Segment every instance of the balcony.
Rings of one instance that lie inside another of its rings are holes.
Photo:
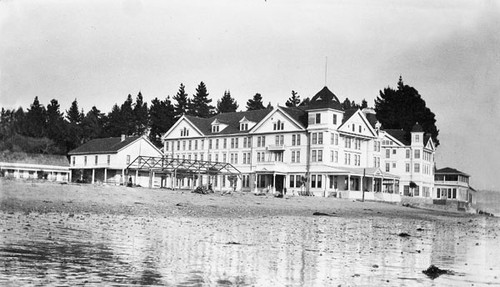
[[[266,149],[269,151],[284,151],[286,147],[283,143],[282,145],[268,145]]]

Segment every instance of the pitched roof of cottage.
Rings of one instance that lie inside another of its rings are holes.
[[[307,109],[311,109],[330,108],[338,110],[343,110],[341,104],[338,99],[336,95],[332,92],[325,86],[322,90],[321,90],[312,98],[311,99],[309,103],[305,108]]]
[[[126,146],[130,144],[141,137],[138,136],[130,136],[132,137],[127,137],[122,142],[121,137],[114,137],[95,139],[88,142],[70,151],[67,155],[84,154],[92,154],[111,153],[115,153]]]
[[[453,168],[447,167],[439,169],[438,168],[435,172],[435,174],[452,174],[463,175],[468,177],[471,176],[463,172]]]
[[[185,117],[200,130],[203,134],[207,135],[224,134],[246,133],[249,131],[240,131],[240,120],[245,117],[249,121],[258,123],[268,115],[273,109],[263,109],[261,110],[255,110],[251,111],[239,112],[222,113],[209,118],[202,118],[191,116],[186,115]],[[219,132],[213,134],[211,127],[211,123],[216,120],[222,123],[228,125],[228,126]]]
[[[35,164],[40,165],[63,166],[69,166],[69,162],[66,156],[64,155],[41,154],[37,154],[20,152],[0,152],[0,162],[11,163]]]

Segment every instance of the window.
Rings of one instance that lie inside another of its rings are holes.
[[[291,156],[291,162],[294,163],[299,163],[300,161],[300,151],[292,151]]]
[[[238,138],[235,138],[235,144],[234,145],[236,149],[238,148],[238,144],[239,140]]]
[[[406,173],[410,173],[410,163],[405,163],[405,171]]]
[[[395,148],[394,150],[393,148],[392,153],[392,154],[396,154],[397,153]]]
[[[215,154],[215,161],[218,162],[219,160],[219,154]]]
[[[317,124],[321,123],[321,115],[320,113],[316,113],[315,118],[315,123]]]
[[[295,161],[295,151],[292,151],[291,154],[291,162],[294,163]]]
[[[127,165],[130,164],[130,155],[127,155],[126,158],[126,163]]]
[[[275,153],[275,161],[278,162],[283,162],[283,152],[277,152],[279,153]]]
[[[415,173],[419,173],[420,171],[420,164],[419,163],[415,163],[414,166],[414,171]]]
[[[386,167],[385,168],[386,172],[390,172],[390,163],[386,163]]]
[[[184,141],[186,140],[182,141],[183,146],[183,150],[186,150],[186,141]]]
[[[294,176],[295,178],[295,175],[290,175],[289,180],[289,187],[291,188],[295,187],[294,180],[295,180]]]
[[[215,142],[215,149],[219,149],[219,139],[216,139]]]
[[[191,150],[192,148],[192,140],[189,140],[188,143],[188,150]]]
[[[396,162],[393,162],[392,164],[392,168],[396,168]]]
[[[359,131],[360,134],[362,132],[362,128],[360,124],[358,129]]]
[[[420,138],[418,134],[416,134],[415,137],[415,142],[419,142],[420,140]]]
[[[312,154],[311,157],[312,155],[311,161],[314,162],[322,162],[323,152],[323,150],[312,150]]]
[[[204,161],[204,153],[200,153],[200,160],[203,161]]]
[[[317,188],[321,188],[322,186],[322,175],[317,175]]]
[[[337,116],[335,113],[333,116],[333,124],[336,125],[337,123]]]
[[[197,160],[198,154],[194,153],[194,160]]]
[[[180,148],[180,141],[177,141],[177,149],[179,152]]]
[[[316,175],[311,175],[311,188],[316,188]]]
[[[228,139],[224,138],[223,143],[223,148],[226,149],[227,147],[227,140]]]
[[[227,162],[227,154],[225,153],[223,153],[223,162]]]
[[[212,160],[212,154],[209,153],[208,156],[208,161],[211,162]],[[184,156],[183,154],[183,158],[184,160]]]
[[[235,148],[234,147],[234,142],[235,138],[231,138],[231,149]]]
[[[390,149],[386,149],[386,158],[390,158]]]
[[[212,133],[218,133],[219,131],[219,125],[212,125]]]
[[[351,126],[352,128],[352,132],[356,131],[355,130],[355,125],[353,124]]]
[[[243,175],[242,178],[242,187],[247,188],[249,187],[249,177],[251,176],[247,175]]]
[[[278,146],[283,145],[284,143],[284,135],[276,135],[275,138],[275,145]]]
[[[296,134],[292,135],[292,146],[299,146],[301,143],[300,134]]]
[[[347,137],[345,139],[345,148],[351,148],[351,138]]]
[[[95,159],[95,163],[93,164],[97,165],[98,163],[98,157],[96,154]]]
[[[165,144],[165,151],[169,151],[169,142],[166,141]]]
[[[420,151],[421,150],[417,149],[414,151],[414,155],[415,159],[419,159],[420,157]]]
[[[284,130],[284,122],[280,121],[282,120],[277,120],[274,124],[273,126],[274,130]]]
[[[381,148],[381,144],[380,141],[374,141],[374,151],[376,152],[380,152]]]
[[[406,149],[406,158],[410,158],[411,151],[409,150],[411,149]]]
[[[456,188],[453,188],[453,194],[452,198],[456,199],[457,193],[457,192]]]
[[[248,123],[241,123],[240,125],[240,129],[241,131],[245,131],[248,130]]]
[[[334,163],[338,163],[338,151],[334,151]]]
[[[72,165],[75,166],[75,156],[72,156]]]
[[[212,139],[209,139],[208,143],[208,147],[210,151],[212,148]]]
[[[195,140],[194,143],[194,150],[198,150],[198,140]]]
[[[361,148],[361,139],[356,139],[354,140],[355,144],[355,148],[356,150],[360,150]]]
[[[319,133],[318,134],[318,144],[323,144],[323,133],[321,132]]]
[[[312,133],[312,144],[317,144],[317,133]]]
[[[378,157],[374,157],[374,167],[380,167],[380,158]]]
[[[189,136],[189,131],[185,126],[182,130],[181,128],[180,134],[181,132],[181,137],[184,137]]]

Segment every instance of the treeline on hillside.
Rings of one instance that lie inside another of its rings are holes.
[[[25,111],[22,107],[11,110],[2,108],[0,116],[0,151],[10,150],[30,153],[65,154],[69,151],[88,141],[96,138],[115,137],[122,135],[143,135],[147,134],[152,142],[160,147],[161,143],[160,138],[183,114],[206,118],[221,113],[238,111],[239,106],[235,99],[231,96],[230,91],[226,91],[213,107],[205,84],[201,81],[193,95],[189,96],[185,90],[185,86],[181,84],[175,96],[162,99],[154,98],[149,105],[145,102],[140,91],[134,99],[129,93],[126,99],[121,105],[115,104],[107,114],[103,112],[94,106],[87,112],[80,108],[75,98],[68,110],[62,111],[57,99],[52,99],[46,107],[35,97],[33,103]],[[428,109],[418,93],[414,88],[403,85],[401,78],[397,90],[387,88],[380,92],[380,96],[375,103],[375,109],[379,120],[385,128],[401,128],[408,130],[418,121],[423,127],[426,132],[431,132],[436,142],[438,131],[435,125],[434,114]],[[264,105],[262,95],[257,93],[246,102],[246,111],[272,108],[271,103]],[[301,99],[297,92],[292,90],[292,94],[285,104],[289,107],[308,106],[309,98]],[[365,99],[360,105],[346,98],[341,104],[344,109],[361,108],[369,107]],[[400,106],[406,107],[401,110]]]

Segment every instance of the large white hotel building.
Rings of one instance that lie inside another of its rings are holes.
[[[208,118],[200,118],[184,115],[175,124],[163,137],[165,156],[175,158],[230,163],[240,171],[242,176],[237,182],[237,189],[243,191],[264,192],[311,193],[318,196],[327,196],[333,194],[343,197],[357,198],[364,192],[367,197],[391,200],[391,196],[408,195],[422,197],[436,197],[434,187],[435,147],[430,136],[425,134],[417,123],[411,133],[407,134],[401,130],[384,129],[377,121],[374,111],[370,109],[356,110],[343,110],[338,98],[325,86],[311,100],[308,106],[293,108],[288,107],[242,112],[224,113]],[[218,175],[202,178],[203,185],[210,182],[215,189],[230,189],[230,184],[226,176]],[[174,183],[178,187],[195,185],[189,177]]]

